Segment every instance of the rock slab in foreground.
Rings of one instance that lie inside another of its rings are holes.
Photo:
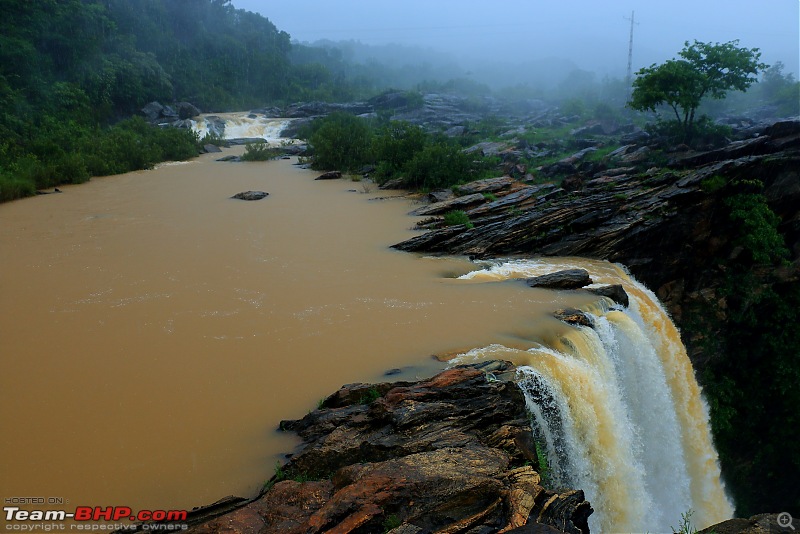
[[[531,524],[548,525],[562,532],[589,533],[587,519],[593,510],[581,491],[567,491],[557,494],[543,487],[537,471],[538,457],[522,393],[513,382],[514,368],[510,363],[496,361],[453,368],[425,381],[347,385],[324,401],[321,408],[296,421],[283,421],[280,428],[297,432],[304,441],[302,448],[283,469],[283,480],[272,479],[275,485],[259,498],[244,507],[193,528],[197,533],[240,533],[392,532],[401,533],[444,532],[496,532]]]

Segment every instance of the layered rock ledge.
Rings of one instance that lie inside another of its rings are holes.
[[[589,533],[587,521],[592,509],[580,490],[552,491],[538,474],[539,461],[523,395],[514,382],[515,370],[511,363],[495,361],[455,367],[424,381],[347,385],[326,399],[318,409],[299,420],[281,422],[282,430],[296,432],[304,440],[300,448],[268,483],[262,495],[242,507],[212,519],[197,517],[193,533],[267,533],[366,532],[420,533],[556,532]]]

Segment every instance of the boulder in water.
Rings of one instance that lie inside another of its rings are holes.
[[[608,297],[618,304],[627,307],[629,306],[629,297],[622,285],[617,284],[613,285],[609,285],[595,288],[588,288],[587,291],[600,296]]]
[[[536,287],[550,289],[576,289],[584,287],[592,283],[589,273],[584,269],[568,269],[526,279],[526,283],[531,287]]]
[[[342,177],[342,173],[339,171],[329,171],[317,177],[316,180],[328,180],[339,179]]]
[[[270,194],[262,191],[248,191],[244,192],[240,192],[230,198],[251,201],[260,200],[264,198]]]

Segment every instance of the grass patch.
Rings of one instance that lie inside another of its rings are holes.
[[[727,180],[723,177],[719,175],[716,175],[709,177],[702,180],[700,186],[701,190],[707,193],[712,193],[719,190],[727,184]]]
[[[34,195],[36,190],[35,184],[32,180],[21,177],[0,173],[0,202],[3,202]]]
[[[358,400],[358,404],[366,405],[370,404],[382,396],[380,393],[375,387],[371,387],[363,393],[362,393]]]
[[[449,212],[444,215],[444,221],[445,226],[450,226],[463,225],[470,229],[474,227],[473,223],[469,219],[468,215],[464,211],[460,210],[454,210]]]
[[[402,522],[396,515],[392,514],[392,515],[387,516],[382,525],[385,533],[387,533],[392,530],[400,526]]]

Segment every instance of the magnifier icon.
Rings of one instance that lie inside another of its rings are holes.
[[[792,523],[793,523],[793,519],[791,515],[787,512],[783,512],[777,515],[777,521],[778,525],[782,528],[789,528],[793,531],[796,530]]]

